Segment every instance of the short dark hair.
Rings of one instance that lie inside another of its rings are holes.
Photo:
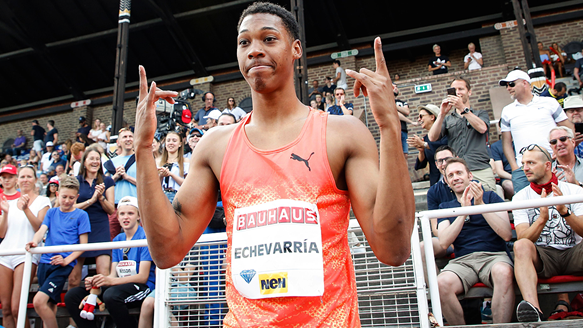
[[[463,165],[468,173],[470,173],[469,167],[464,159],[456,157],[455,157],[448,159],[445,164],[444,171],[445,173],[447,169],[447,167],[451,164],[458,163]]]
[[[277,16],[281,19],[283,24],[287,31],[289,33],[293,40],[300,40],[299,26],[295,18],[289,11],[282,7],[276,4],[265,2],[255,2],[244,10],[241,15],[239,21],[237,25],[237,31],[239,31],[241,24],[245,17],[250,15],[257,14],[269,14]]]
[[[228,116],[232,117],[235,123],[237,123],[237,119],[233,114],[229,113],[223,113],[219,116],[218,120],[219,119],[223,116]]]
[[[438,147],[435,152],[435,153],[433,154],[438,155],[436,154],[442,151],[450,151],[452,153],[453,157],[457,157],[457,154],[453,148],[447,145],[443,145],[439,147]]]
[[[48,120],[48,124],[54,127],[55,123],[54,120]]]
[[[465,83],[468,90],[471,90],[471,85],[468,79],[461,76],[457,76],[453,78],[455,79],[450,83],[452,83],[456,81],[461,81]]]
[[[341,64],[340,60],[336,59],[334,61],[333,59],[333,64],[339,64],[337,65],[341,66]]]
[[[559,92],[560,92],[566,89],[566,84],[562,82],[557,82],[554,87],[553,89]]]

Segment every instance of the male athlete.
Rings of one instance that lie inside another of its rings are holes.
[[[377,72],[363,68],[358,72],[347,70],[348,75],[356,79],[354,90],[356,97],[361,91],[367,96],[380,131],[380,156],[370,132],[357,118],[350,116],[331,116],[306,106],[297,99],[294,87],[294,62],[302,56],[297,23],[289,12],[273,3],[255,3],[243,12],[238,25],[237,54],[240,70],[251,88],[254,112],[238,124],[215,128],[206,133],[193,152],[189,173],[171,206],[160,187],[155,161],[151,154],[151,144],[156,129],[155,102],[160,98],[173,102],[176,92],[159,90],[153,81],[148,92],[145,68],[140,67],[140,94],[136,117],[135,142],[138,177],[138,197],[151,254],[160,268],[168,268],[180,262],[204,231],[213,215],[220,186],[227,223],[228,248],[227,253],[226,294],[229,310],[223,322],[226,327],[253,326],[360,327],[354,271],[347,239],[348,218],[351,205],[373,251],[380,261],[395,266],[402,265],[410,255],[410,238],[414,222],[414,198],[405,159],[401,156],[400,125],[389,76],[379,37],[374,42]]]

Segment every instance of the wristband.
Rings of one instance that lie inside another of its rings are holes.
[[[567,211],[565,214],[558,213],[560,214],[562,218],[566,218],[570,216],[572,213],[568,208]]]

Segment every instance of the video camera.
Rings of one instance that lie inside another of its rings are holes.
[[[186,100],[193,99],[198,95],[204,94],[203,90],[191,88],[189,89],[183,90],[175,100],[175,104],[171,104],[160,98],[156,103],[157,128],[156,135],[159,139],[164,138],[169,131],[174,131],[180,134],[184,135],[185,129],[190,126],[192,118],[192,112],[189,104]]]

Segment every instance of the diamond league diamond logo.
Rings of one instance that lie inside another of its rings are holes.
[[[245,270],[241,271],[240,276],[249,284],[255,275],[256,275],[256,271],[252,269],[248,270]]]

